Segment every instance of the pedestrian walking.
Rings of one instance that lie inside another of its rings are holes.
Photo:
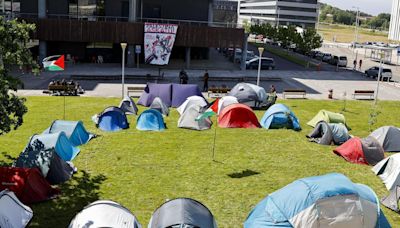
[[[205,73],[203,77],[204,86],[203,89],[204,92],[208,92],[208,88],[209,74],[207,70],[205,70]]]
[[[362,64],[363,62],[361,58],[359,61],[359,71],[363,70],[362,69]]]
[[[353,62],[353,70],[354,72],[357,68],[357,62],[356,58]]]
[[[187,84],[188,82],[188,76],[186,72],[182,69],[179,74],[180,84]]]

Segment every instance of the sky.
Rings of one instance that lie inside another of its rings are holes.
[[[336,7],[343,9],[349,9],[351,10],[353,6],[355,7],[359,7],[361,11],[374,15],[378,15],[380,13],[391,13],[391,10],[392,0],[320,0],[320,2],[327,3]]]

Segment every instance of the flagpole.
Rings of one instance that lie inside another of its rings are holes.
[[[65,94],[63,95],[64,99],[64,106],[63,119],[63,120],[67,119],[65,118],[66,112],[66,101]]]
[[[217,125],[215,126],[214,137],[213,147],[212,154],[212,158],[214,162],[215,160],[215,146],[216,142],[217,130]]]

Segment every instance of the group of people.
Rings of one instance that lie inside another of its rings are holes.
[[[357,70],[357,61],[356,58],[353,62],[353,71]],[[359,67],[358,68],[360,72],[361,70],[363,61],[362,60],[361,58],[359,61]]]

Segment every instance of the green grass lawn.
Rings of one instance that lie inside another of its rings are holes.
[[[118,104],[120,99],[102,98],[67,97],[67,120],[82,120],[88,130],[101,136],[81,147],[81,152],[74,162],[79,171],[73,179],[60,187],[63,193],[59,198],[32,206],[35,215],[31,227],[66,227],[77,212],[89,203],[98,199],[108,199],[116,201],[130,209],[138,218],[142,225],[146,226],[153,211],[166,200],[178,197],[191,197],[204,203],[215,215],[219,227],[241,227],[251,209],[268,194],[281,188],[299,178],[336,172],[346,174],[352,181],[370,185],[381,198],[388,193],[380,179],[374,175],[369,166],[350,164],[331,152],[334,147],[322,146],[308,142],[305,136],[312,129],[304,124],[321,109],[325,109],[339,112],[342,107],[342,101],[326,101],[294,100],[284,101],[300,119],[304,131],[252,129],[217,129],[216,146],[216,161],[212,161],[212,153],[214,130],[199,132],[176,128],[178,113],[174,109],[166,120],[169,129],[163,132],[140,132],[135,129],[135,117],[129,116],[131,129],[115,133],[105,133],[98,130],[91,121],[91,116],[109,106]],[[25,117],[24,124],[17,130],[0,137],[0,163],[6,164],[12,162],[24,148],[30,136],[35,133],[40,133],[50,125],[52,121],[63,117],[63,99],[59,97],[29,97],[27,103],[29,111]],[[368,120],[371,102],[357,102],[349,101],[345,115],[353,135],[364,137],[369,134]],[[400,102],[379,102],[381,114],[375,127],[386,125],[400,125]],[[393,226],[400,225],[400,216],[384,208],[384,212]],[[260,119],[265,111],[256,111],[257,115]],[[239,175],[243,172],[250,175]]]
[[[349,26],[333,24],[320,24],[318,31],[322,36],[325,41],[332,42],[335,36],[336,38],[336,42],[341,42],[350,43],[355,40],[355,26]],[[387,33],[380,31],[376,31],[360,28],[359,30],[358,43],[369,42],[389,42]]]

